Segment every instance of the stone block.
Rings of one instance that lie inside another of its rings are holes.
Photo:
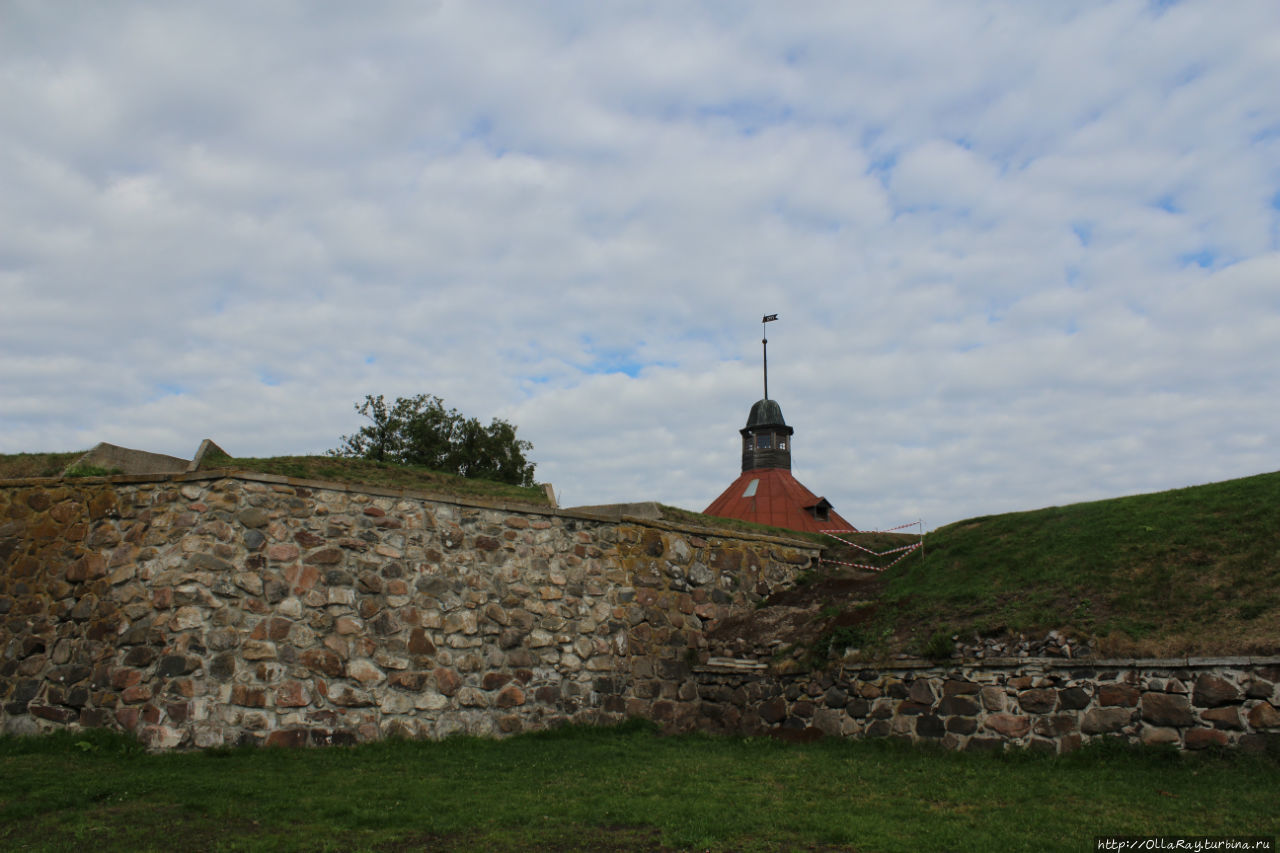
[[[1280,709],[1266,701],[1259,703],[1250,710],[1247,717],[1250,726],[1255,729],[1265,729],[1280,728]]]
[[[1081,731],[1085,734],[1101,734],[1115,732],[1132,722],[1136,712],[1128,707],[1114,707],[1095,708],[1085,712],[1081,719]]]
[[[980,691],[982,685],[972,682],[953,679],[949,679],[943,683],[943,697],[949,697],[959,695],[977,695]]]
[[[1140,739],[1142,743],[1148,745],[1181,745],[1181,737],[1177,729],[1173,728],[1145,725],[1141,729]]]
[[[291,562],[297,559],[300,554],[299,548],[295,545],[288,543],[278,543],[269,545],[266,550],[266,555],[269,560],[276,562]]]
[[[971,694],[953,694],[943,698],[938,705],[938,713],[945,716],[957,715],[964,716],[973,716],[979,713],[980,706],[978,697]]]
[[[766,723],[771,725],[779,723],[786,717],[786,700],[782,697],[775,697],[761,704],[758,712],[762,720]]]
[[[908,700],[899,703],[896,709],[896,714],[900,716],[916,716],[927,712],[932,709],[930,704],[921,703]]]
[[[1005,740],[1001,738],[985,737],[970,737],[963,748],[968,751],[983,752],[999,752],[1004,750],[1006,744]]]
[[[275,697],[276,708],[289,708],[304,707],[310,704],[311,700],[310,694],[305,685],[294,679],[286,682],[277,689]]]
[[[444,667],[437,667],[433,672],[433,676],[438,690],[446,696],[454,696],[463,684],[461,678],[455,670]]]
[[[167,726],[157,725],[146,725],[138,733],[139,740],[150,749],[168,749],[175,748],[181,744],[184,736],[182,731]]]
[[[841,736],[845,717],[841,711],[828,708],[824,708],[816,711],[813,717],[813,726],[821,731],[824,735],[833,736]]]
[[[1033,727],[1034,732],[1043,736],[1055,739],[1065,734],[1075,731],[1078,725],[1078,719],[1072,714],[1057,714],[1042,717],[1034,722]]]
[[[355,680],[366,686],[379,683],[386,679],[386,674],[371,660],[363,658],[348,661],[345,668],[347,677]]]
[[[332,703],[344,707],[369,707],[375,704],[371,695],[366,691],[358,689],[346,684],[339,684],[330,689],[329,699]]]
[[[1240,737],[1238,744],[1241,749],[1249,752],[1260,753],[1269,753],[1273,755],[1280,755],[1280,734],[1272,733],[1249,733]]]
[[[916,679],[911,685],[908,691],[908,697],[911,701],[927,707],[931,707],[936,698],[932,686],[927,679]]]
[[[1030,714],[1041,714],[1053,711],[1057,704],[1057,696],[1056,691],[1050,688],[1037,688],[1022,691],[1017,695],[1018,702],[1023,711]]]
[[[280,730],[269,733],[266,738],[265,745],[269,747],[286,748],[300,748],[307,745],[309,737],[308,729],[290,729],[288,730]]]
[[[1204,749],[1214,747],[1225,747],[1229,741],[1225,732],[1216,729],[1200,728],[1194,728],[1186,731],[1185,738],[1185,745],[1187,749]]]
[[[1215,729],[1237,730],[1243,730],[1245,726],[1242,720],[1239,706],[1226,706],[1216,708],[1201,710],[1200,717],[1203,722],[1211,723]]]
[[[1000,712],[1005,710],[1006,696],[1004,688],[995,686],[983,686],[980,691],[983,708],[988,711],[993,712]]]
[[[27,713],[39,718],[63,724],[77,721],[79,716],[78,712],[68,708],[45,705],[32,704],[27,707]]]
[[[944,736],[947,730],[942,719],[936,715],[930,714],[921,715],[917,720],[915,730],[917,735],[921,737],[934,738],[940,738]]]
[[[1027,749],[1032,752],[1051,755],[1057,755],[1059,748],[1057,740],[1034,737],[1027,742]]]
[[[246,660],[274,660],[278,658],[276,645],[271,642],[250,640],[245,642],[241,650],[241,657]]]
[[[892,730],[888,719],[878,719],[868,724],[864,731],[867,737],[886,737],[890,735]]]
[[[1058,692],[1058,698],[1059,708],[1065,710],[1083,710],[1091,703],[1091,695],[1087,690],[1079,686],[1069,687]]]
[[[984,719],[982,724],[985,729],[996,732],[1007,737],[1018,738],[1025,736],[1030,731],[1031,719],[1026,716],[1021,716],[1005,713],[998,713],[990,715]]]
[[[230,702],[235,705],[260,708],[267,707],[267,696],[265,688],[241,684],[234,684],[231,689]]]
[[[1113,706],[1126,707],[1136,707],[1140,697],[1140,691],[1133,685],[1121,683],[1101,684],[1097,692],[1097,701],[1100,706],[1109,707]]]
[[[1141,694],[1141,715],[1143,720],[1156,726],[1186,727],[1194,724],[1195,720],[1185,695],[1148,692]]]
[[[1246,688],[1246,697],[1252,699],[1265,699],[1270,700],[1273,696],[1275,692],[1275,685],[1268,681],[1255,678],[1247,683]]]
[[[1240,702],[1243,698],[1239,690],[1235,685],[1221,677],[1207,673],[1203,673],[1196,679],[1193,696],[1193,702],[1198,707],[1213,707]]]

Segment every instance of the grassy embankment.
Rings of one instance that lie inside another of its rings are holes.
[[[1151,494],[965,520],[927,533],[924,559],[912,556],[885,573],[881,599],[866,631],[894,639],[897,646],[923,650],[934,635],[991,636],[1023,633],[1038,638],[1053,628],[1080,638],[1093,637],[1101,654],[1157,656],[1236,654],[1280,654],[1280,472]]]
[[[1275,835],[1280,828],[1280,766],[1274,755],[1181,755],[1105,744],[1063,757],[945,753],[888,742],[827,741],[797,746],[764,739],[660,737],[642,725],[612,729],[570,729],[497,741],[385,742],[353,748],[306,750],[251,749],[148,756],[118,737],[98,731],[34,740],[0,739],[0,845],[3,849],[124,851],[167,850],[672,850],[749,851],[1084,850],[1097,834]]]
[[[328,456],[287,456],[264,458],[240,458],[218,455],[206,459],[201,469],[228,468],[302,479],[367,485],[382,488],[426,491],[466,498],[504,500],[545,506],[549,502],[542,487],[523,487],[479,479],[468,479],[420,467]],[[0,479],[61,476],[64,468],[84,452],[71,453],[42,453],[0,454]],[[95,470],[89,473],[106,474],[110,472]]]
[[[464,478],[418,466],[408,466],[368,460],[325,456],[283,456],[267,458],[240,458],[224,457],[205,460],[202,468],[230,468],[302,479],[358,484],[391,489],[417,490],[467,498],[490,500],[505,500],[534,505],[548,505],[548,500],[543,487],[523,487],[488,480]]]
[[[0,479],[12,479],[60,476],[65,468],[78,457],[84,455],[85,451],[74,452],[53,452],[6,454],[0,454]]]

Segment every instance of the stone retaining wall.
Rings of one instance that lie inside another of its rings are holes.
[[[971,749],[1015,746],[1063,753],[1099,736],[1196,748],[1211,746],[1259,747],[1280,736],[1280,658],[1172,661],[994,660],[944,665],[904,662],[873,669],[864,664],[791,675],[772,674],[764,661],[710,659],[704,632],[716,620],[754,608],[762,596],[790,585],[818,556],[806,543],[746,534],[729,536],[644,519],[442,498],[226,472],[150,477],[15,481],[0,485],[0,724],[5,732],[30,734],[59,727],[97,726],[133,731],[152,748],[203,747],[246,742],[290,745],[350,743],[392,735],[438,738],[456,732],[497,735],[566,722],[609,722],[638,714],[680,730],[792,737],[894,737]]]
[[[357,742],[389,735],[440,737],[455,732],[496,735],[568,721],[606,722],[632,714],[666,716],[705,644],[704,626],[789,583],[818,556],[815,548],[791,540],[718,534],[642,520],[303,482],[272,476],[224,473],[57,481],[12,481],[0,487],[0,718],[7,732],[32,733],[60,726],[103,726],[135,731],[150,747],[202,747],[245,742],[298,745]]]
[[[1174,745],[1185,749],[1234,746],[1262,749],[1270,741],[1280,741],[1280,659],[1222,659],[1091,661],[1033,660],[985,661],[965,666],[904,663],[888,669],[839,668],[823,673],[769,676],[750,661],[725,661],[697,670],[684,692],[697,697],[672,710],[672,727],[744,735],[766,734],[802,739],[828,735],[847,737],[889,737],[938,743],[952,749],[1002,749],[1009,745],[1058,753],[1069,751],[1094,738],[1118,736],[1133,742]]]

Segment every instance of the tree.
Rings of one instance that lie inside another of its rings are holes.
[[[532,486],[535,465],[525,457],[533,444],[516,437],[517,427],[497,417],[485,428],[477,418],[466,418],[455,409],[445,409],[442,399],[436,396],[421,394],[410,398],[400,397],[389,408],[382,395],[365,397],[365,401],[355,405],[355,410],[372,421],[353,435],[343,436],[340,448],[329,451],[331,455],[422,466],[470,478],[485,479],[525,486]]]

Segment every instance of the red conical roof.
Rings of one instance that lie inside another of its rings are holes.
[[[825,499],[815,495],[796,479],[789,470],[782,468],[760,468],[745,471],[714,501],[704,510],[704,514],[796,530],[814,532],[833,530],[856,531],[856,529],[836,513]],[[827,514],[826,521],[817,517],[825,507]]]

